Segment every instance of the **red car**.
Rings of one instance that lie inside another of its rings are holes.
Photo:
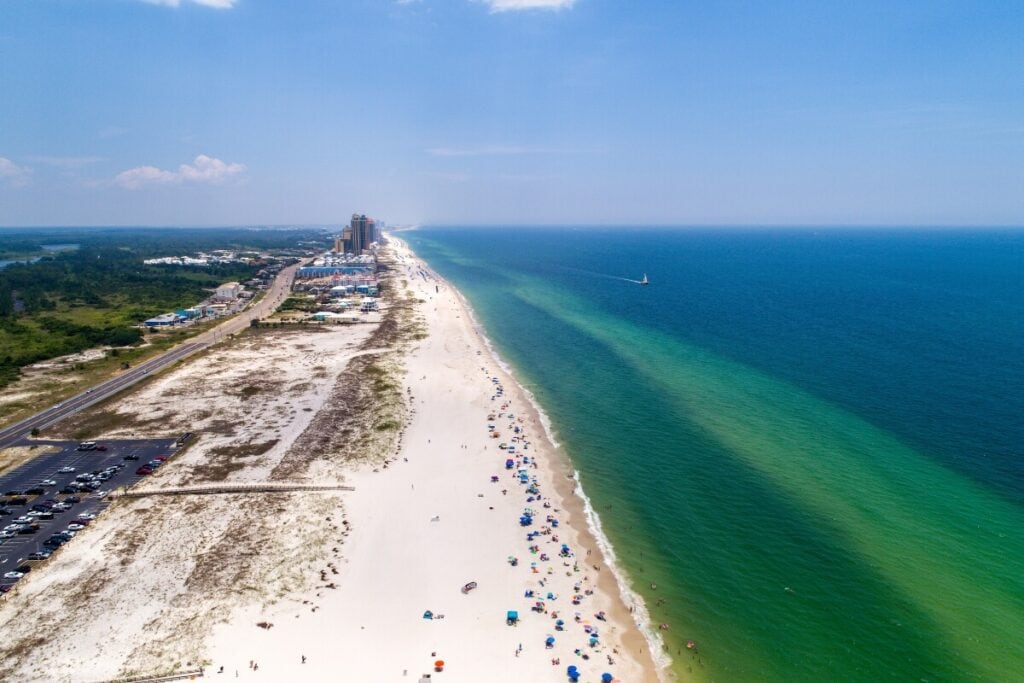
[[[137,475],[150,475],[153,471],[151,468],[144,466],[137,469],[136,472]]]
[[[96,448],[97,451],[107,451],[107,447],[104,445],[97,445]]]
[[[160,455],[162,456],[158,456],[154,459],[162,462],[166,462],[168,460],[168,456],[166,456]]]

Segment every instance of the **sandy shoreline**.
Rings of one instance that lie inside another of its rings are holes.
[[[406,357],[405,391],[412,404],[402,446],[389,468],[363,468],[348,477],[357,490],[344,497],[349,532],[337,570],[336,589],[317,591],[304,606],[282,605],[244,611],[216,628],[208,649],[213,666],[244,678],[333,677],[337,680],[381,681],[418,680],[426,674],[443,681],[565,681],[568,665],[578,666],[582,681],[599,681],[606,671],[622,681],[658,681],[647,645],[620,595],[620,588],[588,528],[582,500],[573,494],[572,470],[548,441],[539,414],[514,380],[495,360],[457,293],[425,268],[398,239],[391,243],[399,261],[399,275],[423,303],[428,336]],[[500,442],[511,442],[510,424],[527,437],[525,470],[544,498],[530,502],[515,470],[505,470]],[[518,521],[525,505],[539,513],[530,527],[520,527]],[[519,611],[519,626],[505,625],[508,610]],[[592,647],[583,623],[598,631],[597,644]],[[502,435],[490,439],[488,415]],[[252,627],[258,620],[275,624],[269,631]],[[464,595],[459,588],[472,580],[478,587]],[[527,532],[549,530],[528,543]],[[570,547],[571,557],[559,557],[562,543]],[[434,671],[435,660],[445,661],[443,673]],[[530,611],[537,599],[544,603],[543,611]],[[548,514],[560,523],[554,528],[546,521]]]
[[[550,420],[533,394],[518,382],[513,370],[500,356],[466,299],[457,289],[448,285],[459,300],[468,317],[473,321],[473,331],[496,363],[526,400],[527,411],[540,426],[551,456],[546,464],[557,472],[556,489],[560,494],[572,524],[576,525],[581,518],[587,533],[580,536],[583,547],[592,552],[598,549],[615,580],[610,582],[608,574],[602,576],[598,584],[603,592],[621,597],[614,607],[616,615],[622,622],[633,622],[637,633],[626,632],[622,640],[637,653],[646,646],[648,653],[646,664],[653,664],[661,679],[668,678],[672,660],[664,651],[663,643],[655,631],[642,597],[631,590],[621,568],[617,564],[613,546],[603,531],[600,519],[579,482],[579,474],[563,451],[553,432]],[[433,277],[443,282],[443,278],[423,264]]]

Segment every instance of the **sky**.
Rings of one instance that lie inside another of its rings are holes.
[[[397,224],[1024,225],[1024,3],[970,0],[833,1],[555,0],[0,0],[0,225],[244,225],[344,223],[355,210]]]

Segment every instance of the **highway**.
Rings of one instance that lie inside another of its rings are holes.
[[[221,324],[175,347],[75,396],[0,430],[0,448],[10,447],[29,437],[33,429],[42,429],[107,398],[142,380],[149,374],[211,346],[249,326],[251,321],[273,312],[287,296],[295,273],[305,262],[301,261],[280,272],[261,300]]]

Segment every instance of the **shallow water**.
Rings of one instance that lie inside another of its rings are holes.
[[[992,231],[858,231],[427,228],[401,234],[417,252],[467,296],[495,344],[546,409],[635,588],[646,597],[654,621],[671,625],[663,634],[678,670],[717,680],[1024,680],[1024,424],[1024,234]],[[652,286],[633,284],[646,271]],[[698,655],[683,645],[696,639]]]

